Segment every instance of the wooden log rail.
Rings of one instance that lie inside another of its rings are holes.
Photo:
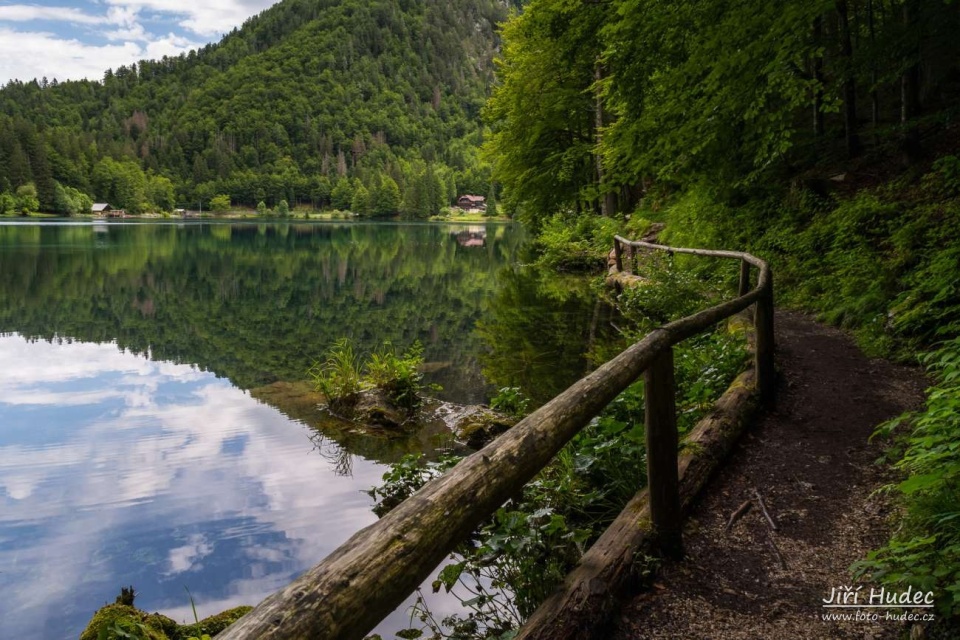
[[[747,253],[676,248],[626,240],[617,236],[614,243],[618,266],[621,270],[623,246],[741,260],[740,296],[658,328],[567,389],[484,448],[467,457],[446,473],[431,481],[373,525],[359,531],[317,565],[260,603],[256,608],[218,636],[222,640],[361,639],[405,600],[455,547],[547,465],[562,447],[609,403],[643,374],[645,383],[649,505],[627,505],[641,518],[648,507],[654,533],[667,552],[679,550],[681,503],[678,487],[678,447],[674,403],[673,346],[756,304],[756,384],[762,398],[769,398],[773,389],[773,301],[772,274],[767,263]],[[751,266],[759,272],[756,287],[749,288]]]

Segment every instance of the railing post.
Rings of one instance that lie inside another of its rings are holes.
[[[615,237],[614,240],[614,247],[616,267],[618,272],[623,272],[622,249],[619,239]]]
[[[667,346],[653,361],[644,374],[645,415],[648,485],[652,523],[657,542],[665,555],[676,558],[682,556],[681,519],[678,473],[678,435],[676,421],[676,414],[673,349]]]
[[[760,393],[761,401],[766,402],[772,399],[775,387],[774,342],[774,305],[772,273],[767,269],[767,286],[763,294],[756,303],[755,324],[756,343],[755,348],[755,367],[757,378],[757,386]]]
[[[738,296],[742,296],[748,293],[750,289],[750,264],[745,260],[741,260],[738,292]]]

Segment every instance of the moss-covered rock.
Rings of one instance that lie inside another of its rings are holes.
[[[199,638],[202,634],[206,634],[212,637],[217,635],[244,615],[253,609],[251,606],[240,606],[203,619],[196,623],[187,625],[183,625],[179,627],[179,640],[184,640],[190,637],[195,637]]]
[[[253,608],[249,606],[240,606],[203,619],[197,623],[186,625],[180,625],[170,618],[159,613],[149,614],[129,605],[123,604],[109,604],[97,611],[87,627],[80,636],[80,640],[119,640],[123,638],[135,638],[139,640],[186,640],[192,637],[199,638],[204,634],[214,637]]]
[[[104,637],[101,633],[103,632],[107,640],[113,640],[132,636],[144,640],[176,640],[165,632],[164,627],[170,628],[171,623],[175,629],[177,625],[170,619],[158,614],[148,614],[129,605],[121,604],[110,604],[103,607],[95,613],[88,626],[80,635],[80,640],[99,640]]]
[[[453,428],[456,438],[474,450],[481,448],[516,424],[517,419],[482,406],[467,407],[467,413],[457,421]]]

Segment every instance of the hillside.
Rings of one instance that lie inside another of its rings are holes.
[[[275,206],[279,202],[349,208],[361,183],[368,196],[357,208],[373,211],[403,207],[412,214],[431,214],[460,190],[487,193],[490,177],[475,153],[482,138],[478,115],[492,82],[496,24],[506,18],[506,7],[496,0],[457,0],[441,3],[412,0],[285,0],[250,20],[217,43],[186,55],[106,71],[103,81],[11,82],[0,91],[0,193],[0,213],[23,207],[34,194],[40,210],[70,213],[79,208],[81,194],[135,211],[205,203],[216,194],[228,194],[234,204]]]

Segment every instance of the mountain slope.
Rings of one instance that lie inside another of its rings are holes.
[[[349,204],[361,182],[370,193],[392,179],[403,193],[429,191],[430,204],[419,208],[429,213],[456,193],[457,187],[484,193],[489,179],[475,156],[481,137],[479,111],[492,81],[496,24],[507,16],[504,6],[494,0],[458,0],[442,3],[413,0],[286,0],[248,21],[217,44],[189,54],[106,72],[103,82],[11,82],[0,91],[0,190],[12,193],[29,181],[35,184],[41,209],[58,209],[58,186],[71,187],[126,208],[165,207],[227,193],[235,203],[311,202],[317,206]],[[338,179],[344,179],[337,203],[332,195]],[[414,189],[414,182],[432,181],[428,187]]]

